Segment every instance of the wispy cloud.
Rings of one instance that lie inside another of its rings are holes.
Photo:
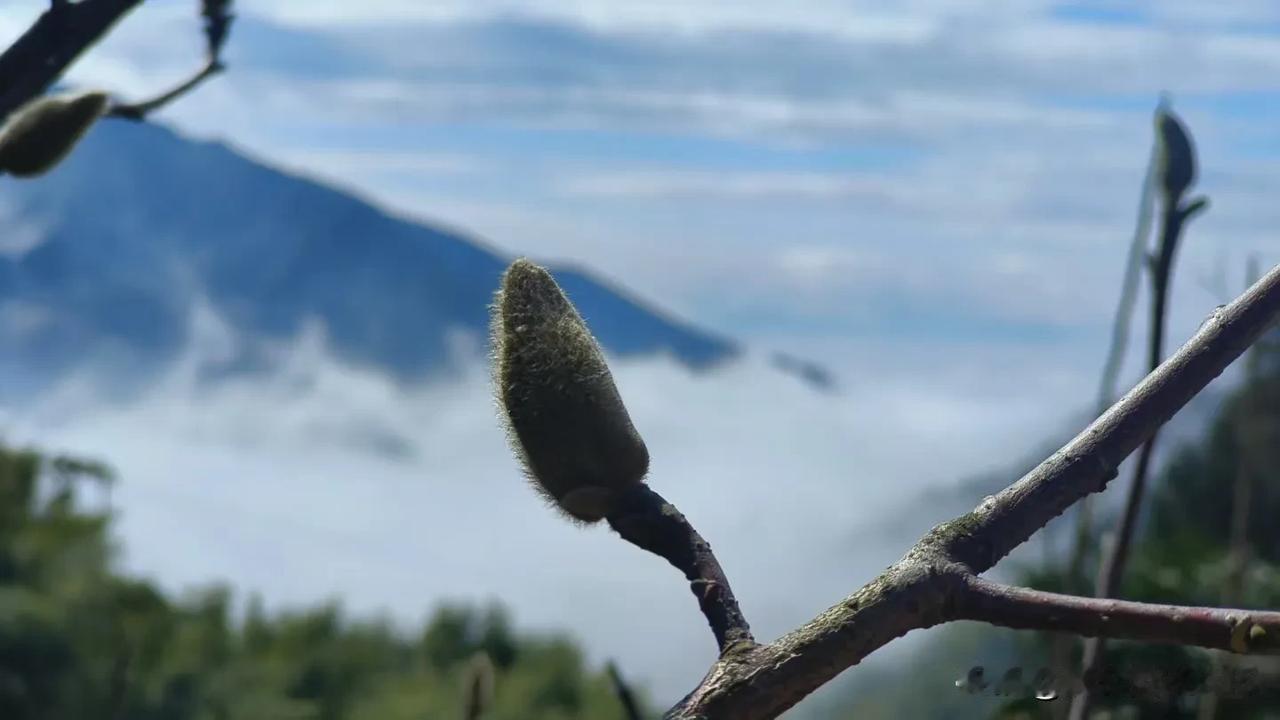
[[[301,5],[288,2],[263,2],[258,12],[278,21],[323,27],[345,24],[380,27],[395,22],[454,23],[513,18],[568,22],[597,30],[625,32],[646,31],[701,33],[766,29],[817,32],[866,41],[913,42],[928,36],[937,26],[936,10],[946,7],[936,2],[928,10],[920,11],[920,3],[905,3],[899,7],[820,0],[802,6],[749,0],[745,2],[710,0],[694,3],[666,0],[641,3],[618,3],[605,0],[565,3],[548,0],[483,0],[468,2],[455,0],[426,4],[403,0],[376,0],[359,8],[337,0],[322,0]],[[953,12],[961,6],[952,3]]]
[[[358,10],[345,3],[248,4],[228,54],[233,70],[174,107],[169,117],[195,133],[228,137],[261,155],[312,171],[405,213],[473,230],[514,253],[579,260],[697,321],[748,336],[789,326],[813,333],[887,332],[892,328],[998,336],[1071,330],[1075,342],[1101,342],[1150,136],[1149,114],[1159,89],[1172,88],[1200,143],[1213,210],[1197,222],[1181,259],[1193,268],[1275,246],[1270,196],[1280,147],[1260,118],[1280,106],[1280,35],[1270,31],[1265,6],[1202,18],[1186,3],[1128,13],[1121,5],[906,3],[891,7],[840,3],[529,3],[373,3]],[[80,65],[73,77],[131,89],[161,85],[183,70],[195,37],[194,18],[167,5],[162,13],[144,7]],[[1191,283],[1176,287],[1177,322],[1192,328],[1212,299]],[[877,272],[859,272],[835,260],[798,272],[793,246],[831,258],[876,256]],[[724,293],[726,279],[752,276],[752,293]]]
[[[651,198],[675,197],[688,198],[733,198],[745,200],[790,197],[822,199],[865,198],[884,201],[892,200],[886,189],[870,179],[862,179],[834,173],[736,173],[685,171],[633,171],[571,177],[562,182],[557,189],[569,196],[594,197]]]

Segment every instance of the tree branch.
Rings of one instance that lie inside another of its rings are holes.
[[[113,104],[107,116],[143,122],[149,115],[196,88],[207,79],[224,71],[225,67],[221,60],[221,50],[226,40],[234,17],[230,11],[231,0],[202,0],[201,11],[206,39],[206,63],[195,74],[172,89],[146,101],[132,104]]]
[[[1196,646],[1240,653],[1280,654],[1280,612],[1162,605],[1112,599],[1073,596],[1005,585],[971,576],[956,605],[957,619],[980,621],[1003,627],[1072,633],[1083,636]]]
[[[1216,310],[1186,344],[1081,433],[1021,480],[988,499],[971,514],[935,529],[931,534],[940,535],[947,554],[977,573],[983,573],[1043,526],[1088,494],[1101,491],[1116,474],[1117,466],[1254,342],[1274,320],[1280,309],[1280,266],[1231,303]]]
[[[665,558],[684,574],[712,630],[722,654],[735,645],[755,645],[749,626],[741,612],[729,583],[710,546],[696,531],[676,508],[644,484],[635,484],[619,497],[616,510],[606,518],[611,526],[624,539],[641,548]]]
[[[1279,265],[1236,300],[1215,312],[1183,347],[1068,444],[1027,475],[964,516],[935,527],[900,560],[872,582],[805,625],[769,644],[745,646],[739,652],[723,653],[697,688],[667,713],[668,720],[718,719],[755,720],[774,718],[844,670],[902,634],[973,614],[974,575],[985,571],[1078,500],[1103,489],[1116,474],[1116,466],[1247,349],[1280,315],[1280,269]],[[1070,620],[1085,628],[1089,603],[1121,611],[1128,622],[1121,627],[1146,639],[1156,639],[1153,611],[1137,604],[1071,598]],[[1175,622],[1160,626],[1187,642],[1222,648],[1226,611],[1186,608],[1181,615],[1196,631],[1179,631]],[[1280,637],[1280,620],[1269,614],[1245,613],[1250,618],[1244,647],[1268,647]],[[1239,628],[1226,636],[1225,648],[1238,649]],[[1099,611],[1095,624],[1100,631],[1108,626]],[[1256,638],[1251,625],[1258,623],[1266,634]],[[1017,593],[1002,600],[1011,603],[1026,596]]]
[[[1151,333],[1148,351],[1148,367],[1151,372],[1159,366],[1163,355],[1163,342],[1167,312],[1168,296],[1174,257],[1185,222],[1195,211],[1172,204],[1166,207],[1162,223],[1162,237],[1160,254],[1152,266],[1153,279],[1152,288]],[[1118,593],[1128,557],[1144,495],[1146,481],[1158,433],[1153,433],[1142,447],[1129,490],[1115,544],[1106,554],[1095,595],[1099,597],[1111,597]]]
[[[1124,272],[1120,297],[1117,304],[1110,343],[1101,378],[1097,403],[1097,414],[1101,414],[1114,402],[1121,368],[1126,354],[1133,311],[1137,298],[1138,288],[1150,230],[1154,200],[1154,182],[1158,164],[1159,142],[1153,144],[1140,192],[1137,220]]]
[[[105,116],[141,122],[146,120],[148,115],[160,109],[194,89],[207,79],[224,71],[225,67],[217,58],[211,58],[206,63],[197,73],[172,89],[146,101],[129,104],[122,104],[113,103]]]
[[[1126,355],[1132,319],[1147,251],[1147,239],[1150,234],[1155,197],[1156,178],[1160,164],[1161,145],[1158,138],[1152,144],[1146,169],[1140,191],[1137,219],[1126,262],[1121,291],[1114,316],[1110,346],[1101,376],[1095,415],[1102,415],[1114,402],[1121,369]],[[1076,585],[1085,573],[1086,562],[1095,545],[1094,508],[1097,498],[1089,495],[1076,505],[1075,532],[1065,574],[1071,590],[1081,589]],[[1060,635],[1053,638],[1052,661],[1058,668],[1065,668],[1071,663],[1070,654],[1074,641],[1066,636]]]
[[[45,92],[78,56],[97,41],[123,16],[140,4],[141,0],[82,0],[76,3],[56,2],[15,42],[0,57],[0,121],[27,102]]]

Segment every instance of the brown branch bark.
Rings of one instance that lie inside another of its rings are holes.
[[[45,92],[77,57],[101,38],[123,16],[140,4],[142,0],[82,0],[76,3],[54,2],[29,29],[0,56],[0,121],[27,102]]]
[[[731,587],[709,544],[697,532],[676,508],[644,484],[636,484],[620,497],[616,510],[607,519],[612,528],[623,538],[641,548],[665,558],[685,575],[722,653],[736,645],[755,645],[749,626],[738,605]]]
[[[1067,632],[1088,637],[1135,640],[1154,643],[1188,645],[1241,653],[1271,654],[1280,653],[1280,612],[1163,605],[1112,599],[1072,596],[1004,585],[972,576],[959,596],[956,609],[957,619],[974,620],[1008,628]]]
[[[973,588],[987,587],[975,578],[1080,499],[1106,488],[1118,464],[1218,375],[1280,317],[1280,265],[1233,302],[1215,312],[1190,341],[1074,439],[1013,485],[983,501],[973,512],[934,528],[884,574],[808,623],[770,644],[745,645],[723,654],[696,688],[665,715],[669,720],[718,719],[749,720],[772,719],[869,654],[907,632],[976,614]],[[1248,619],[1232,624],[1227,619],[1228,611],[1154,606],[1051,595],[1028,590],[993,596],[1012,607],[1031,599],[1042,601],[1038,607],[1061,607],[1062,613],[1046,613],[1034,624],[1025,608],[1018,617],[1027,628],[1084,630],[1116,636],[1197,644],[1234,650],[1270,649],[1280,635],[1280,619],[1269,613],[1245,613]],[[1117,611],[1125,623],[1103,618]]]

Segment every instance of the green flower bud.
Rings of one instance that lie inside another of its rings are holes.
[[[1157,131],[1160,139],[1159,166],[1159,178],[1166,197],[1170,198],[1175,202],[1183,195],[1194,181],[1196,173],[1196,161],[1194,149],[1190,136],[1182,122],[1166,105],[1162,104],[1156,114]]]
[[[465,670],[463,678],[464,682],[463,707],[462,717],[466,720],[478,720],[485,715],[492,703],[495,671],[492,663],[487,654],[483,652],[477,652],[470,660]]]
[[[642,481],[649,463],[648,450],[632,424],[598,344],[567,297],[546,270],[524,259],[516,260],[504,273],[493,309],[492,332],[496,392],[511,442],[535,488],[569,516],[586,523],[599,521],[612,511],[619,491]]]
[[[100,90],[80,93],[36,98],[15,111],[0,131],[0,172],[19,177],[32,177],[40,175],[53,168],[64,158],[87,131],[107,110],[110,97]]]

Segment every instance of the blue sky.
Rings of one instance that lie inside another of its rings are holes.
[[[1161,91],[1169,91],[1197,137],[1212,211],[1195,223],[1182,260],[1174,326],[1189,329],[1213,305],[1221,267],[1235,288],[1247,252],[1275,258],[1273,190],[1280,186],[1280,142],[1271,119],[1280,100],[1280,10],[1270,3],[968,2],[620,2],[616,0],[316,1],[239,2],[240,21],[227,52],[232,70],[165,114],[166,120],[195,135],[226,139],[259,156],[357,191],[401,213],[465,228],[511,253],[579,260],[701,323],[743,336],[775,339],[902,336],[1102,344],[1150,140],[1150,115]],[[163,85],[198,60],[198,29],[189,2],[149,2],[76,68],[71,79],[138,94]],[[24,1],[0,14],[0,30],[12,35],[42,4]]]

